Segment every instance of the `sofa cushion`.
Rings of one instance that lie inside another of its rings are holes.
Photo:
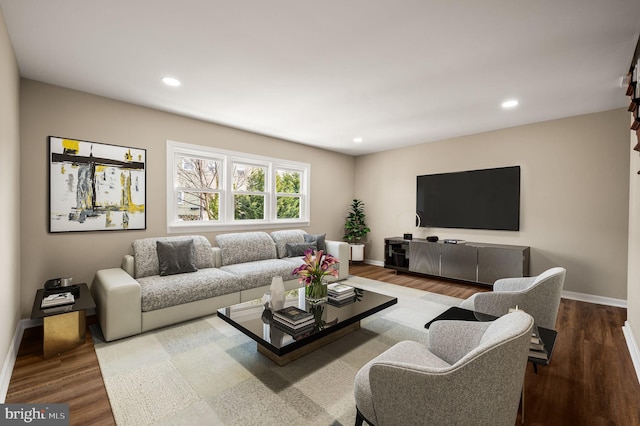
[[[222,265],[231,265],[241,263],[270,259],[276,259],[276,248],[273,240],[266,232],[247,232],[243,233],[235,233],[223,234],[216,236],[216,244],[221,248]]]
[[[263,286],[270,285],[274,276],[281,276],[285,282],[296,278],[291,272],[303,262],[299,259],[297,263],[284,259],[269,259],[264,260],[224,266],[219,269],[230,273],[237,277],[240,281],[241,289],[245,290]]]
[[[326,234],[313,235],[311,234],[306,234],[304,235],[304,239],[305,243],[316,242],[317,248],[319,250],[326,251],[326,246],[325,242]]]
[[[310,249],[314,251],[318,249],[315,241],[310,243],[287,243],[286,245],[287,253],[287,257],[295,257],[304,256],[305,252]]]
[[[281,259],[288,256],[286,245],[288,243],[292,244],[301,243],[305,243],[304,237],[306,234],[306,232],[298,229],[299,230],[289,230],[275,231],[270,233],[271,238],[272,238],[276,245],[277,251],[277,257]]]
[[[157,241],[156,244],[159,266],[159,274],[163,276],[181,273],[190,273],[198,270],[195,264],[195,249],[193,240],[187,240],[183,241]]]
[[[141,311],[146,312],[195,301],[236,292],[241,291],[239,278],[217,268],[205,268],[189,274],[180,274],[165,276],[150,276],[138,279],[141,290]]]
[[[156,237],[136,240],[132,242],[132,247],[134,259],[134,270],[135,274],[134,278],[139,278],[156,275],[160,274],[156,241],[178,241],[193,240],[195,249],[196,267],[199,269],[214,267],[213,259],[213,255],[210,242],[205,237],[196,235],[194,236]]]

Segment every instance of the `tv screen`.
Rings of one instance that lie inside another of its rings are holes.
[[[520,166],[508,167],[417,176],[417,197],[416,208],[420,221],[419,226],[426,227],[458,228],[519,231],[520,205]]]

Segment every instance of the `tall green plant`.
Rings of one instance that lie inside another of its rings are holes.
[[[351,205],[351,209],[346,219],[345,226],[345,234],[342,238],[350,243],[359,243],[370,231],[365,222],[364,203],[358,199],[354,199]]]

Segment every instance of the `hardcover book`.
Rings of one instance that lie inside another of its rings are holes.
[[[280,317],[274,316],[273,318],[275,323],[293,330],[296,330],[310,326],[315,324],[315,321],[313,317],[294,324]]]
[[[282,318],[294,324],[305,321],[314,316],[312,314],[294,306],[290,306],[281,309],[274,312],[274,316]]]
[[[335,283],[333,284],[329,284],[327,288],[329,292],[332,292],[337,294],[340,293],[348,292],[352,292],[354,291],[354,287],[345,284],[339,283]]]
[[[71,304],[75,303],[75,298],[71,292],[52,294],[43,298],[41,304],[41,308],[45,308],[64,305]]]

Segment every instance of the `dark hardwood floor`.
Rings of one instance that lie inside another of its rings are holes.
[[[640,386],[621,329],[626,319],[626,309],[562,299],[557,323],[558,337],[550,365],[539,369],[536,375],[529,366],[525,380],[525,425],[640,425]],[[45,361],[42,354],[42,327],[25,330],[8,391],[6,403],[69,403],[71,425],[111,425],[115,424],[89,332],[85,346]],[[406,274],[396,274],[390,270],[371,265],[353,264],[350,272],[355,275],[460,298],[465,298],[479,291],[489,291],[486,287],[449,282]],[[486,394],[487,404],[491,404],[492,396]],[[520,413],[516,424],[521,424]]]
[[[114,420],[89,329],[87,328],[86,341],[84,345],[53,358],[44,359],[42,347],[43,330],[42,326],[25,330],[19,350],[6,397],[6,403],[69,403],[70,425],[116,425]],[[95,321],[95,317],[91,316],[87,318],[87,326]]]

